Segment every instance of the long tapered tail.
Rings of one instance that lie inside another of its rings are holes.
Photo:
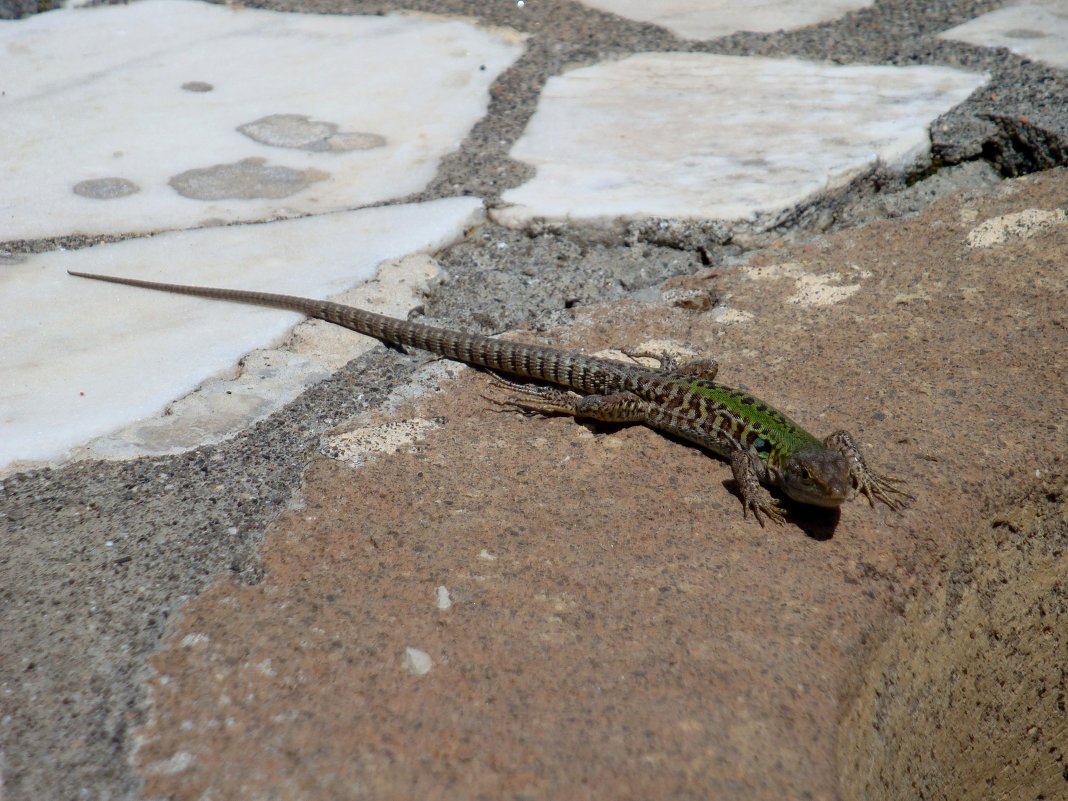
[[[602,393],[617,388],[617,378],[626,368],[619,363],[542,346],[536,346],[496,339],[476,334],[463,333],[390,317],[361,309],[331,302],[274,293],[183,285],[72,271],[67,272],[73,276],[183,295],[289,310],[345,327],[389,344],[415,347],[454,360],[515,376],[531,378],[571,388],[584,393]]]

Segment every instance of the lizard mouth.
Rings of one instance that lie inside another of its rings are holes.
[[[821,490],[804,487],[785,487],[786,494],[792,499],[805,504],[826,508],[836,508],[842,505],[849,498],[848,491],[825,488]]]

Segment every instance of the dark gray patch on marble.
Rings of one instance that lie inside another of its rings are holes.
[[[186,91],[200,93],[209,92],[213,90],[214,86],[209,83],[201,81],[189,81],[181,85],[181,88]]]
[[[1032,29],[1024,29],[1018,28],[1005,31],[1004,35],[1009,38],[1020,39],[1034,39],[1045,38],[1048,34]]]
[[[168,182],[171,187],[184,197],[200,200],[247,199],[269,198],[274,199],[289,197],[305,189],[313,183],[329,178],[329,173],[313,169],[301,170],[283,166],[269,165],[261,158],[247,158],[235,163],[214,165],[210,167],[190,170],[174,176]]]
[[[384,146],[387,140],[381,135],[363,132],[339,132],[335,123],[311,119],[305,115],[293,114],[274,114],[239,126],[237,130],[257,142],[270,146],[304,150],[315,152],[340,152],[356,150],[366,150]]]
[[[115,177],[100,178],[85,180],[74,185],[73,191],[76,195],[92,199],[108,200],[125,197],[140,192],[140,187],[133,182],[123,178]]]
[[[328,142],[330,150],[336,152],[359,150],[367,150],[385,146],[387,142],[386,138],[378,134],[366,132],[339,132],[330,137]]]

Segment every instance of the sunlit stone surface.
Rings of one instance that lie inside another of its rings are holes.
[[[0,241],[81,233],[108,234],[189,227],[222,221],[269,219],[350,208],[420,191],[434,175],[441,157],[454,149],[486,109],[488,84],[521,53],[521,42],[462,22],[428,18],[290,14],[175,0],[147,0],[127,5],[55,11],[0,24],[0,143]]]
[[[535,218],[593,220],[655,216],[736,220],[792,207],[819,190],[841,184],[878,161],[900,169],[925,158],[929,145],[927,125],[983,84],[985,76],[939,67],[837,66],[790,60],[675,53],[646,53],[612,63],[577,69],[549,80],[536,113],[510,155],[537,168],[534,180],[501,195],[512,207],[497,211],[498,220],[518,226]]]
[[[661,26],[682,38],[694,40],[710,39],[741,31],[767,32],[793,29],[836,19],[850,11],[871,5],[871,1],[859,0],[753,0],[744,3],[733,0],[670,0],[655,2],[644,0],[581,0],[585,5],[632,19]]]
[[[1068,68],[1068,0],[1031,0],[1027,2],[1013,4],[976,18],[940,34],[942,38],[962,41],[986,47],[1004,47],[1019,55],[1057,67]]]
[[[212,376],[231,371],[243,354],[276,341],[302,319],[300,315],[238,304],[200,300],[70,277],[65,270],[106,273],[170,282],[249,289],[324,298],[370,278],[383,260],[444,246],[481,218],[481,204],[477,199],[457,198],[416,205],[386,207],[250,226],[232,226],[166,234],[70,252],[52,252],[6,260],[3,269],[3,313],[0,322],[0,470],[17,460],[57,460],[92,438],[153,415]],[[206,419],[223,417],[233,427],[271,411],[272,394],[238,388],[214,394],[221,405],[200,415]],[[273,359],[257,374],[255,384],[278,385],[275,393],[285,401],[308,378],[306,365]],[[152,433],[156,452],[169,450],[160,435]],[[113,444],[110,454],[133,456]],[[202,426],[187,445],[208,433]],[[196,414],[174,415],[197,420]]]

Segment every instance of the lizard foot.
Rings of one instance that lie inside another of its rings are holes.
[[[873,509],[877,499],[893,511],[900,512],[909,500],[914,500],[914,496],[895,485],[904,484],[902,479],[878,474],[868,468],[859,448],[847,431],[838,431],[826,438],[824,442],[825,446],[840,453],[848,462],[851,482],[857,494],[863,494],[868,500]]]
[[[731,468],[743,502],[743,517],[747,519],[750,509],[761,527],[765,526],[762,514],[772,522],[781,525],[785,523],[785,510],[771,494],[760,483],[762,464],[753,452],[738,450],[731,452],[730,459]]]
[[[633,359],[642,358],[652,358],[658,362],[658,369],[678,377],[697,378],[713,381],[718,373],[719,366],[717,361],[710,357],[700,357],[691,359],[681,363],[676,356],[666,351],[631,351],[623,350],[623,354]]]
[[[743,497],[743,517],[747,519],[749,510],[753,512],[755,518],[763,529],[765,525],[762,514],[771,522],[781,526],[785,523],[785,509],[771,495],[767,490],[760,488],[760,492],[754,497]]]
[[[858,494],[862,494],[869,500],[869,504],[874,508],[876,499],[882,502],[889,508],[898,512],[905,508],[907,502],[915,499],[913,495],[894,485],[905,483],[902,479],[888,476],[882,476],[865,469],[862,474],[856,477],[855,484]]]

